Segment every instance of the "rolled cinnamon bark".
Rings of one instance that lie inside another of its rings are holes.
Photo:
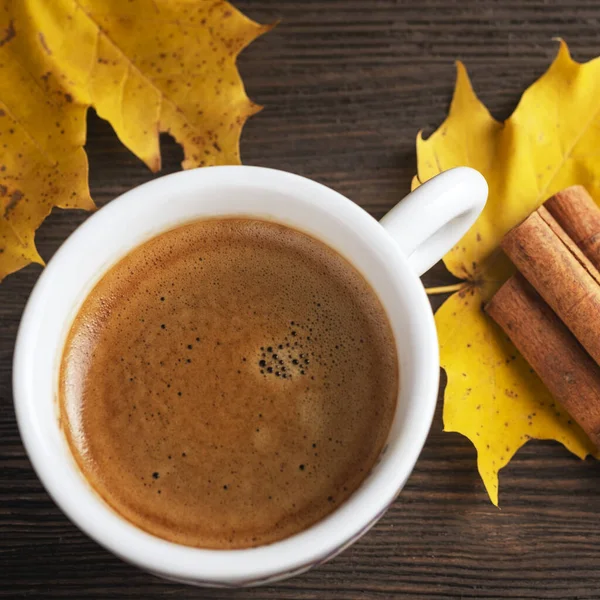
[[[547,387],[554,398],[563,406],[586,433],[594,445],[600,449],[600,368],[590,357],[564,324],[526,280],[519,273],[505,283],[484,309],[501,327]]]
[[[501,246],[524,276],[560,318],[595,361],[600,365],[600,273],[584,255],[547,210],[542,206],[522,223],[507,234],[502,242]]]
[[[565,189],[559,192],[546,201],[544,205],[558,223],[596,268],[600,271],[600,209],[584,187],[579,184]]]

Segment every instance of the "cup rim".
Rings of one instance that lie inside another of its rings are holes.
[[[439,361],[436,330],[428,299],[418,277],[410,267],[406,257],[385,229],[365,211],[344,196],[323,185],[299,175],[268,168],[245,166],[218,166],[179,172],[161,177],[136,187],[119,196],[91,216],[69,236],[52,258],[34,286],[22,316],[14,352],[13,373],[14,403],[20,434],[35,471],[50,495],[68,517],[84,532],[113,553],[142,568],[167,577],[210,585],[244,585],[282,577],[305,570],[339,552],[370,528],[393,502],[410,474],[426,440],[433,417],[438,393]],[[35,410],[33,348],[36,343],[36,319],[47,289],[55,285],[53,281],[67,255],[84,249],[86,236],[126,211],[128,205],[165,191],[196,187],[233,181],[251,180],[267,189],[281,186],[293,188],[295,194],[315,196],[329,208],[344,211],[359,224],[360,235],[377,237],[401,278],[411,321],[419,331],[419,343],[411,345],[416,368],[422,370],[410,392],[411,413],[409,419],[410,450],[401,456],[392,455],[393,449],[382,458],[383,469],[362,486],[369,492],[361,495],[361,503],[351,502],[356,493],[328,516],[302,532],[272,544],[242,550],[209,550],[172,543],[142,531],[117,514],[98,497],[95,505],[88,497],[84,503],[67,483],[66,476],[58,466],[66,465],[51,452]]]

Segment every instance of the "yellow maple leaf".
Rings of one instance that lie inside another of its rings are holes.
[[[86,110],[91,106],[112,125],[120,140],[154,172],[160,169],[159,132],[168,132],[184,147],[183,167],[239,163],[239,138],[244,121],[260,108],[248,99],[236,66],[237,55],[247,44],[271,27],[255,23],[221,0],[0,0],[0,199],[0,278],[32,262],[43,262],[34,246],[34,233],[53,207],[93,209],[87,183],[88,163],[83,147],[86,136]]]
[[[529,439],[555,439],[581,458],[595,451],[590,441],[552,397],[505,335],[483,311],[482,307],[515,269],[498,249],[501,238],[555,192],[570,185],[584,184],[596,200],[600,200],[600,58],[581,65],[571,58],[566,43],[561,41],[558,54],[546,73],[526,90],[513,114],[504,124],[496,121],[474,93],[464,66],[458,62],[456,87],[447,120],[427,140],[417,137],[418,178],[413,185],[427,180],[442,171],[460,165],[477,168],[488,180],[490,193],[486,207],[474,226],[444,258],[445,265],[452,274],[464,280],[436,313],[442,366],[448,377],[444,403],[444,428],[467,436],[477,449],[479,471],[492,503],[498,505],[498,472]]]

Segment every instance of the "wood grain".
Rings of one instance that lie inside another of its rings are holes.
[[[476,471],[474,450],[466,438],[443,432],[439,407],[426,447],[402,495],[375,528],[339,558],[300,577],[267,588],[235,591],[201,590],[161,581],[115,558],[77,530],[53,504],[30,467],[18,435],[11,398],[11,356],[20,315],[41,269],[34,266],[8,278],[0,287],[0,598],[166,598],[255,599],[520,598],[600,598],[600,465],[590,460],[581,463],[556,443],[532,442],[521,450],[501,475],[501,511],[490,505]],[[429,133],[444,119],[454,82],[454,59],[464,60],[479,94],[497,118],[509,116],[523,89],[543,72],[558,48],[552,37],[563,36],[581,61],[600,53],[600,6],[596,0],[505,0],[279,0],[238,0],[235,4],[255,19],[266,22],[282,19],[279,26],[244,52],[239,63],[250,96],[267,108],[248,123],[241,142],[244,162],[293,171],[331,185],[379,218],[407,192],[415,169],[414,137],[420,128]],[[101,204],[153,176],[121,146],[107,124],[91,114],[88,122],[92,196]],[[87,217],[83,213],[55,211],[36,237],[43,257],[50,258],[62,241]],[[178,169],[182,153],[170,139],[164,138],[164,174]],[[451,283],[452,279],[439,264],[423,278],[429,286]]]

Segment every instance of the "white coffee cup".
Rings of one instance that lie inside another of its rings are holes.
[[[430,428],[438,391],[439,359],[436,333],[430,304],[418,277],[454,246],[479,215],[487,198],[487,183],[479,173],[465,166],[445,172],[417,189],[378,222],[351,201],[331,189],[300,176],[270,169],[244,166],[227,166],[185,171],[154,180],[124,194],[87,219],[58,250],[38,280],[23,314],[15,349],[13,379],[15,408],[22,439],[39,478],[66,515],[93,539],[122,558],[154,574],[190,584],[213,586],[257,585],[298,574],[333,557],[366,532],[378,520],[400,492],[416,462]],[[305,232],[333,247],[357,268],[375,290],[388,315],[396,340],[401,382],[396,412],[387,443],[378,462],[360,488],[329,516],[299,534],[269,545],[243,550],[205,550],[171,543],[142,531],[112,510],[90,487],[76,465],[60,427],[57,405],[58,368],[67,332],[83,300],[104,273],[129,251],[157,234],[191,220],[233,215],[272,220]]]

